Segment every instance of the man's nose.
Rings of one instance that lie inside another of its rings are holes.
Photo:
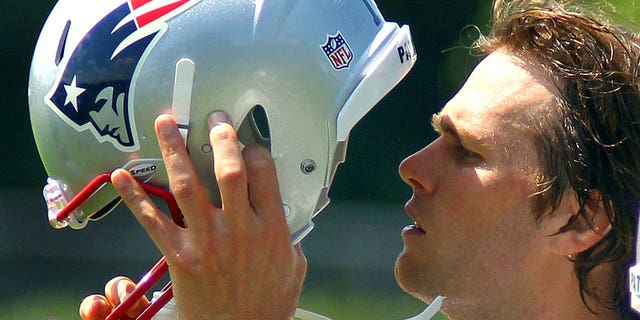
[[[437,174],[438,170],[437,157],[433,155],[437,152],[438,144],[438,139],[429,145],[404,159],[399,166],[399,173],[402,179],[413,189],[414,193],[428,195],[433,194],[437,188]]]

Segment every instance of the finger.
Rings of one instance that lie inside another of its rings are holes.
[[[182,137],[178,130],[175,120],[171,115],[161,115],[156,119],[155,126],[158,140],[169,179],[171,190],[185,218],[186,222],[189,227],[205,226],[210,226],[210,215],[201,213],[209,213],[213,208],[198,178],[188,154]]]
[[[160,210],[156,206],[139,184],[126,170],[118,169],[111,174],[111,181],[125,203],[162,253],[166,255],[173,254],[172,250],[175,238],[179,232],[179,227]]]
[[[135,319],[151,304],[146,296],[142,296],[130,309],[127,313],[126,315],[132,319]]]
[[[237,216],[250,210],[248,195],[246,171],[236,132],[231,124],[230,118],[224,112],[213,112],[209,118],[209,126],[210,130],[209,137],[213,151],[214,159],[214,171],[219,188],[223,207],[223,209],[234,212],[233,218],[243,218]]]
[[[129,294],[135,290],[135,283],[127,277],[120,276],[112,279],[105,285],[105,293],[108,300],[114,307],[122,303]],[[131,318],[135,318],[143,312],[150,303],[148,299],[143,295],[127,312],[126,315]]]
[[[116,306],[122,303],[122,302],[128,293],[132,292],[135,287],[135,283],[130,279],[126,277],[122,276],[118,276],[108,281],[105,285],[105,295],[111,305]]]
[[[104,320],[111,311],[112,311],[112,307],[105,296],[97,295],[92,295],[83,299],[80,306],[79,313],[82,320]]]
[[[282,200],[280,195],[278,182],[275,165],[271,156],[266,148],[256,145],[249,145],[243,151],[243,155],[246,164],[247,170],[250,202],[257,212],[259,216],[267,222],[269,228],[284,232],[287,227],[284,213]],[[288,238],[288,229],[286,235]]]

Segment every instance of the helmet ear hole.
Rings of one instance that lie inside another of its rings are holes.
[[[268,140],[270,139],[270,131],[268,119],[265,111],[263,107],[258,105],[252,109],[251,116],[256,127],[257,132],[263,139]]]
[[[270,136],[270,128],[268,118],[265,110],[261,105],[257,105],[252,108],[239,127],[237,131],[240,142],[245,145],[252,144],[258,144],[270,149],[271,145]]]

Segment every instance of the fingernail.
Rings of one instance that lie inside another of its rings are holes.
[[[164,136],[166,136],[174,132],[175,130],[173,123],[164,119],[160,119],[162,120],[157,122],[158,128],[159,133]]]
[[[221,111],[215,111],[210,114],[208,118],[208,122],[209,128],[210,129],[221,123],[224,123],[231,124],[231,120],[230,118],[225,112]]]
[[[127,284],[124,285],[124,291],[122,291],[120,290],[119,296],[121,303],[134,291],[135,287],[136,286],[127,283]]]
[[[120,168],[111,173],[111,181],[113,185],[119,188],[122,188],[126,186],[127,182],[126,176],[127,172],[126,170]]]

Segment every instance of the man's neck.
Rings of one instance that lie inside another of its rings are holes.
[[[567,261],[558,264],[569,264],[562,268],[558,268],[553,272],[547,271],[531,276],[520,282],[521,286],[512,290],[501,290],[480,292],[476,295],[461,298],[449,297],[445,300],[442,310],[451,319],[473,320],[478,319],[523,319],[540,320],[571,319],[618,319],[619,317],[614,310],[608,309],[589,296],[584,296],[591,310],[584,303],[580,297],[578,283],[571,262]],[[591,283],[596,285],[609,283],[605,280],[610,278],[609,266],[602,266],[592,272]],[[605,285],[598,285],[597,290],[603,297],[607,297],[611,289]]]

